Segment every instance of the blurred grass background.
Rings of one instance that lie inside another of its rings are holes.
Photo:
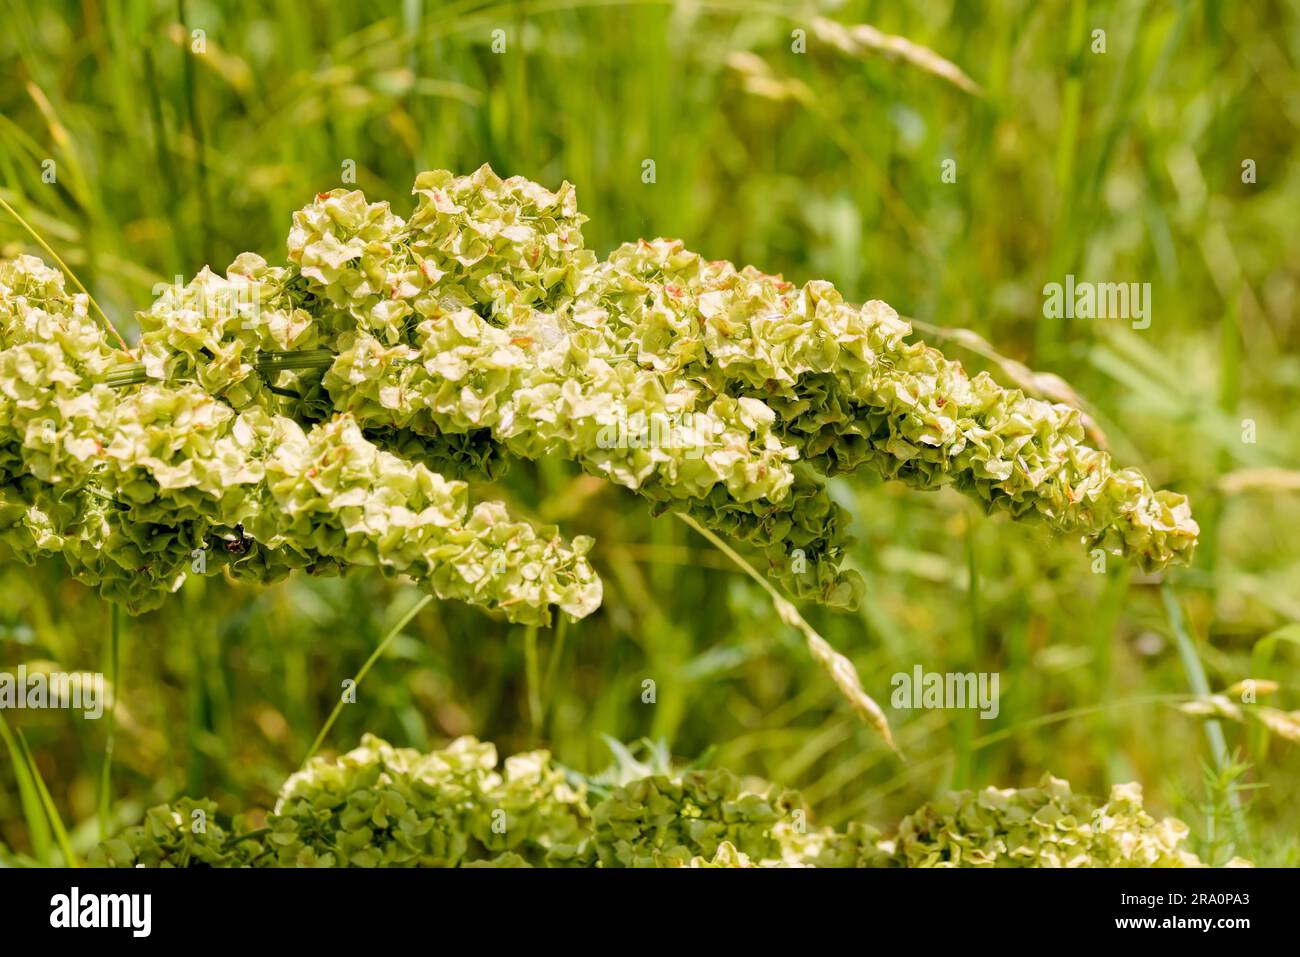
[[[0,193],[34,224],[125,330],[155,284],[227,263],[246,248],[280,261],[291,212],[355,166],[357,186],[405,214],[414,173],[433,166],[575,182],[596,251],[639,237],[676,236],[707,256],[754,263],[793,280],[830,279],[851,299],[881,298],[927,324],[975,329],[1005,355],[1063,377],[1080,393],[1120,459],[1190,497],[1204,534],[1196,565],[1168,582],[1212,690],[1251,676],[1280,682],[1272,704],[1300,708],[1300,562],[1298,288],[1300,9],[1292,2],[749,3],[564,1],[506,3],[4,2],[0,50]],[[605,608],[576,626],[532,635],[456,605],[434,603],[406,627],[332,730],[329,747],[351,747],[364,729],[421,748],[470,732],[512,750],[544,745],[577,769],[599,769],[610,757],[600,736],[666,738],[674,752],[800,787],[822,823],[863,817],[883,826],[948,787],[1031,785],[1046,769],[1097,795],[1117,781],[1140,780],[1153,812],[1182,815],[1205,856],[1300,864],[1297,745],[1234,724],[1223,727],[1234,761],[1216,760],[1200,722],[1172,707],[1193,689],[1159,585],[1115,561],[1100,575],[1077,544],[982,515],[957,494],[921,494],[858,476],[833,488],[854,515],[868,597],[857,615],[805,608],[809,620],[857,665],[867,690],[887,707],[894,672],[990,670],[1001,673],[1001,713],[887,711],[909,762],[901,765],[850,712],[763,595],[702,538],[559,460],[517,469],[493,491],[526,513],[596,537]],[[112,785],[117,823],[182,793],[213,795],[227,811],[267,802],[310,745],[348,678],[417,596],[413,589],[364,575],[340,581],[293,580],[264,591],[193,580],[163,610],[125,623]],[[105,668],[109,610],[51,566],[32,569],[0,563],[0,668],[46,661],[66,670]],[[62,712],[12,712],[78,848],[92,844],[106,725]],[[1042,287],[1065,277],[1152,283],[1152,325],[1042,319]],[[905,37],[958,65],[979,87],[968,91],[930,66],[831,43],[816,17]],[[0,856],[58,859],[26,826],[10,765],[0,765]],[[0,217],[0,253],[38,252],[15,222]],[[640,701],[645,678],[657,682],[655,704]],[[1230,821],[1231,794],[1247,811]]]

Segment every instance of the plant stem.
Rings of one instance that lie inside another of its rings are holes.
[[[230,849],[245,841],[252,840],[262,837],[272,832],[272,828],[268,827],[264,827],[252,831],[237,835],[233,835],[229,837],[223,846],[223,849]]]
[[[827,673],[861,719],[875,728],[895,755],[902,759],[902,754],[895,743],[883,710],[863,689],[855,668],[845,656],[835,651],[829,644],[799,613],[793,604],[781,594],[742,557],[716,535],[683,513],[673,512],[675,516],[701,534],[745,572],[769,594],[779,619],[803,634],[812,657]]]
[[[541,726],[542,712],[537,639],[538,628],[534,623],[526,627],[524,634],[524,648],[528,711],[531,731],[535,738],[538,734]]]
[[[199,204],[199,212],[202,229],[201,255],[205,261],[210,262],[212,257],[211,241],[213,221],[207,171],[206,145],[199,105],[198,76],[195,64],[196,51],[192,47],[184,52],[183,74],[188,123],[194,144],[194,173]],[[190,36],[185,0],[177,0],[177,14],[183,29],[183,36]]]
[[[295,351],[274,351],[259,353],[255,360],[256,369],[263,375],[282,371],[328,369],[335,359],[335,353],[327,349]],[[109,372],[104,382],[111,387],[123,387],[148,381],[143,362],[133,362],[120,365]]]
[[[123,351],[130,353],[128,345],[104,311],[75,274],[31,225],[4,199],[0,197],[0,206],[10,213],[38,244],[64,271],[80,291],[85,294],[100,316],[106,328],[118,341]]]
[[[545,678],[543,684],[543,696],[545,702],[548,706],[553,693],[554,683],[557,678],[558,668],[564,652],[568,626],[567,619],[560,615],[556,625],[554,639],[548,659]]]
[[[1196,649],[1187,628],[1182,608],[1168,584],[1161,584],[1161,594],[1187,678],[1192,691],[1198,698],[1204,699],[1210,697],[1211,691]],[[1216,769],[1222,775],[1229,768],[1231,761],[1222,727],[1218,720],[1206,720],[1205,731]],[[1245,833],[1245,826],[1239,799],[1235,790],[1229,789],[1227,795],[1232,810],[1236,841],[1240,843]]]
[[[108,840],[110,833],[111,771],[115,741],[115,711],[119,692],[121,609],[117,603],[110,601],[110,632],[108,652],[109,680],[112,697],[107,718],[106,738],[101,776],[98,810],[98,818],[101,841]]]
[[[400,619],[382,640],[355,676],[353,690],[359,685],[373,665],[402,630],[433,598],[432,594],[426,594]],[[302,762],[304,766],[315,754],[340,714],[345,701],[341,696]]]

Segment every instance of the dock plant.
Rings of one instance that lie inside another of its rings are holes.
[[[826,281],[794,282],[702,256],[671,240],[635,241],[601,258],[585,247],[574,188],[550,190],[518,176],[502,180],[486,166],[467,176],[432,170],[416,177],[414,209],[405,218],[356,189],[322,192],[294,215],[282,264],[245,252],[220,275],[205,267],[187,283],[167,287],[136,319],[141,335],[132,347],[116,343],[84,293],[68,291],[62,273],[27,255],[0,263],[0,540],[22,560],[59,555],[73,576],[136,614],[158,606],[189,575],[225,572],[239,580],[270,582],[290,573],[339,574],[361,566],[409,577],[437,597],[465,601],[530,625],[589,615],[601,604],[601,583],[588,558],[594,542],[515,516],[503,503],[476,498],[473,486],[519,461],[557,455],[643,498],[655,513],[677,512],[755,555],[761,572],[794,597],[851,607],[861,594],[860,578],[844,566],[849,516],[827,491],[826,479],[863,470],[925,490],[950,485],[988,510],[1031,521],[1152,570],[1188,561],[1199,531],[1182,494],[1154,490],[1143,476],[1090,445],[1079,410],[1003,387],[911,337],[911,327],[885,302],[851,305]],[[652,422],[666,426],[674,441],[640,441]]]

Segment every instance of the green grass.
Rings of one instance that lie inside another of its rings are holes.
[[[999,671],[1003,706],[994,722],[957,712],[889,712],[905,764],[853,715],[757,586],[698,534],[556,460],[516,469],[491,492],[525,513],[592,536],[607,595],[602,612],[563,631],[525,633],[462,607],[434,602],[385,639],[392,612],[419,600],[414,588],[370,576],[235,589],[219,579],[188,582],[164,610],[123,623],[120,658],[110,653],[107,609],[50,565],[27,570],[0,559],[0,667],[44,660],[77,670],[120,659],[113,719],[92,723],[63,712],[14,713],[13,760],[0,768],[0,843],[39,863],[65,856],[58,827],[79,854],[108,827],[181,793],[213,795],[227,809],[266,804],[328,721],[327,747],[349,746],[365,730],[424,749],[469,732],[516,751],[544,742],[570,767],[594,772],[610,759],[604,738],[663,737],[680,759],[698,757],[802,788],[825,824],[862,816],[885,825],[949,786],[1030,785],[1047,769],[1096,794],[1115,781],[1141,780],[1152,809],[1185,817],[1204,850],[1271,863],[1300,864],[1300,750],[1252,725],[1218,724],[1222,746],[1173,704],[1252,676],[1279,682],[1272,705],[1300,709],[1300,498],[1294,488],[1234,490],[1220,479],[1246,468],[1300,469],[1300,238],[1297,234],[1300,19],[1295,3],[884,4],[531,2],[361,5],[127,1],[95,7],[3,1],[0,37],[0,195],[65,260],[128,340],[154,285],[253,250],[279,260],[291,213],[355,164],[356,186],[406,212],[415,171],[438,166],[575,182],[597,252],[638,237],[677,236],[707,256],[753,263],[797,281],[825,277],[854,299],[882,298],[918,321],[979,332],[1000,354],[1069,381],[1124,462],[1190,497],[1204,535],[1195,566],[1158,584],[1114,560],[1098,575],[1077,544],[977,513],[955,493],[922,494],[859,477],[832,485],[853,511],[868,599],[856,615],[801,607],[814,628],[853,660],[870,695],[887,705],[890,675],[910,669]],[[1042,319],[1042,286],[1066,275],[1153,283],[1153,325]],[[958,65],[982,87],[976,96],[911,63],[831,49],[810,25],[817,10],[844,24],[866,23],[926,46]],[[0,212],[0,252],[46,254],[14,218]],[[356,701],[331,718],[343,679],[382,645]],[[948,341],[943,349],[1004,378],[988,359]],[[793,29],[807,30],[807,53],[791,52]],[[1107,53],[1090,52],[1095,28],[1106,29]],[[1255,160],[1258,182],[1242,183],[1242,160]],[[656,704],[641,703],[643,680],[656,681]],[[939,178],[946,158],[957,159],[957,182]],[[642,183],[642,160],[655,160],[656,183]],[[1242,442],[1242,419],[1254,420],[1257,442]],[[491,50],[495,29],[506,31],[506,53]],[[204,30],[205,53],[190,53],[195,29]]]

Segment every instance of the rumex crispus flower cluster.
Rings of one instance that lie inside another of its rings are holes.
[[[1106,867],[1201,866],[1185,846],[1187,827],[1173,819],[1157,821],[1144,811],[1138,785],[1117,786],[1103,805],[1073,794],[1066,783],[1048,776],[1035,788],[953,793],[905,817],[891,838],[860,822],[841,830],[810,825],[800,794],[767,782],[743,780],[726,770],[653,771],[640,776],[625,774],[610,787],[563,769],[545,750],[510,756],[499,769],[495,747],[468,737],[430,754],[395,747],[367,734],[360,747],[335,759],[316,757],[284,783],[274,809],[261,827],[250,829],[245,814],[228,830],[217,825],[213,803],[187,800],[150,810],[144,822],[101,844],[89,857],[91,866],[422,867],[484,866],[717,867]]]
[[[238,578],[270,581],[294,569],[334,574],[359,565],[410,576],[437,594],[499,610],[515,621],[547,623],[553,607],[578,618],[598,607],[601,586],[586,557],[592,542],[513,518],[500,503],[470,501],[470,481],[498,475],[513,460],[558,455],[645,498],[656,512],[678,511],[762,554],[766,572],[798,596],[850,606],[861,586],[844,568],[847,516],[822,485],[825,477],[866,467],[922,489],[951,484],[992,510],[1032,519],[1153,568],[1188,559],[1198,532],[1183,496],[1151,489],[1143,477],[1087,445],[1077,410],[1028,398],[907,339],[911,329],[883,302],[849,306],[828,282],[795,285],[748,267],[708,261],[667,239],[627,244],[602,261],[585,248],[573,187],[551,191],[519,177],[502,180],[486,167],[467,177],[439,171],[419,174],[408,220],[352,189],[325,192],[293,216],[284,266],[244,253],[220,276],[208,270],[165,292],[137,318],[141,335],[132,355],[113,348],[89,312],[87,296],[67,293],[61,275],[28,256],[0,263],[0,540],[22,560],[59,553],[75,576],[138,612],[155,606],[188,575],[227,570]]]
[[[1037,787],[1014,790],[991,788],[949,794],[909,815],[899,826],[894,851],[907,866],[936,867],[993,866],[1081,867],[1140,867],[1199,866],[1200,862],[1183,847],[1189,829],[1178,819],[1155,820],[1143,808],[1141,787],[1134,783],[1113,786],[1108,801],[1099,806],[1086,797],[1073,794],[1068,783],[1046,774]]]

